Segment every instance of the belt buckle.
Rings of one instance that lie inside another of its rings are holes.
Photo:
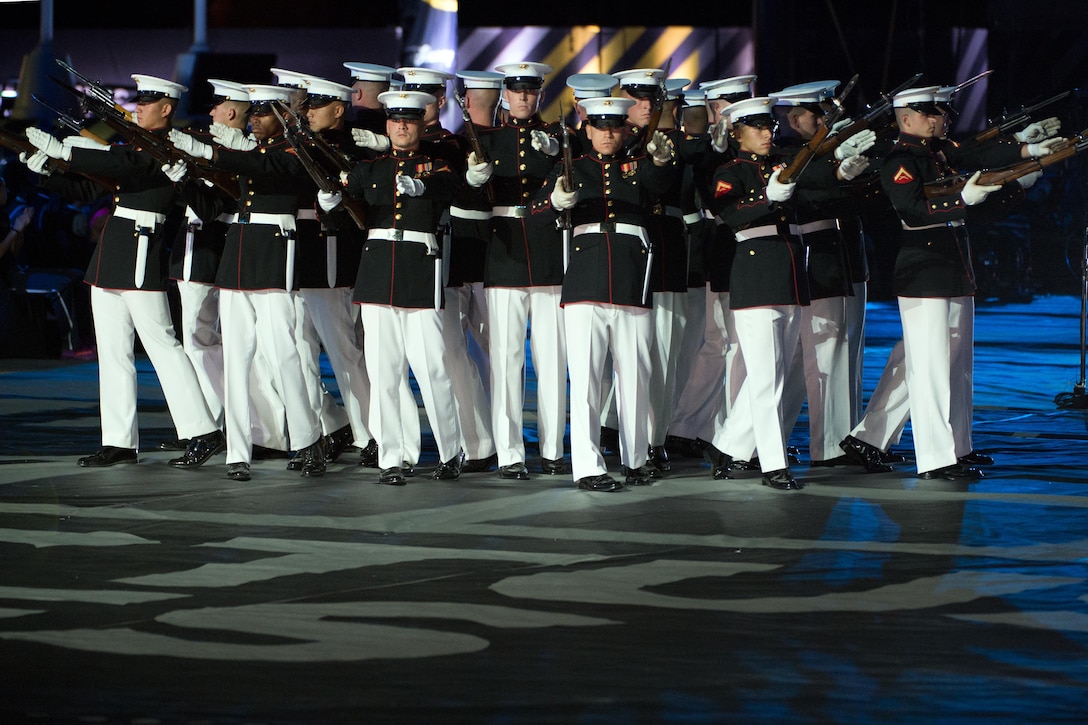
[[[616,229],[616,222],[612,221],[605,222],[600,222],[600,231],[604,233],[615,233]]]
[[[401,242],[404,238],[404,234],[403,230],[398,228],[399,229],[392,229],[390,232],[390,241]]]

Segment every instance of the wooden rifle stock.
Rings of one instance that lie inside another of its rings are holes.
[[[799,151],[779,174],[778,179],[779,183],[792,183],[818,154],[818,150],[828,136],[830,129],[827,124],[819,128],[813,138],[806,144]]]
[[[25,154],[29,157],[40,150],[28,140],[0,130],[0,145],[18,154]],[[71,172],[69,163],[63,160],[50,157],[46,163],[46,167],[52,172],[62,174]],[[111,181],[94,175],[84,174],[79,175],[93,182],[108,191],[113,192],[116,187]]]
[[[976,183],[980,185],[1003,185],[1022,177],[1071,158],[1088,146],[1088,129],[1086,129],[1070,139],[1068,144],[1046,156],[1028,159],[1001,169],[983,171]],[[930,198],[959,195],[969,179],[961,175],[928,183],[924,186],[925,197]]]

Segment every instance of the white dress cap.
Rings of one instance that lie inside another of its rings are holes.
[[[327,103],[333,101],[350,102],[353,89],[342,84],[320,78],[310,77],[303,77],[303,86],[307,91],[312,105],[314,101]]]
[[[461,79],[466,89],[501,89],[504,77],[502,73],[490,71],[483,71],[465,70],[467,71],[457,71],[456,76]]]
[[[579,100],[598,97],[605,97],[610,96],[613,89],[620,84],[614,76],[608,74],[586,73],[570,75],[566,81],[566,85],[571,88],[575,99]]]
[[[302,88],[306,74],[274,67],[270,69],[272,73],[276,75],[278,85],[298,88]]]
[[[509,88],[516,84],[538,88],[542,86],[546,76],[552,73],[554,69],[550,65],[534,62],[522,61],[524,62],[506,63],[495,66],[495,70],[504,75],[504,84]]]
[[[755,126],[773,126],[773,120],[770,110],[774,102],[771,97],[754,97],[734,102],[723,112],[731,123],[740,123]]]
[[[817,105],[834,97],[835,91],[839,85],[838,81],[832,80],[828,81],[818,81],[790,86],[770,95],[775,99],[777,105],[788,106]]]
[[[381,82],[389,82],[390,78],[395,71],[393,67],[377,64],[358,62],[346,62],[342,65],[349,70],[352,78],[357,80]]]
[[[384,106],[389,117],[399,117],[422,118],[428,105],[437,101],[434,95],[420,91],[412,90],[401,90],[399,91],[387,91],[379,94],[378,99]]]
[[[403,76],[403,89],[414,90],[424,89],[428,87],[443,88],[446,82],[453,78],[452,74],[443,71],[422,67],[401,67],[395,71]]]
[[[247,86],[248,91],[251,103],[255,105],[269,103],[273,101],[280,101],[286,103],[290,102],[290,97],[291,89],[286,87],[273,85],[256,84]]]
[[[746,94],[750,97],[753,93],[753,85],[758,76],[755,75],[743,75],[703,82],[698,86],[706,93],[706,97],[712,99],[721,99],[740,94]]]
[[[213,95],[216,103],[227,101],[234,101],[249,102],[250,100],[247,88],[242,84],[234,82],[217,79],[207,79],[213,88]]]
[[[656,93],[665,74],[663,69],[650,69],[644,68],[616,72],[612,74],[618,81],[622,88],[633,95],[650,95]]]
[[[132,79],[137,83],[137,95],[149,98],[180,98],[181,94],[189,90],[184,86],[178,83],[149,75],[133,74]]]

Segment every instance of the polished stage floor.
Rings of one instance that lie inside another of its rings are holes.
[[[355,467],[352,453],[320,479],[302,479],[277,460],[257,462],[250,483],[226,481],[222,454],[197,472],[174,471],[164,463],[172,454],[148,451],[138,466],[80,470],[74,460],[98,447],[96,366],[93,362],[0,360],[0,649],[2,722],[125,723],[883,723],[1085,723],[1088,716],[1088,412],[1055,406],[1054,395],[1071,391],[1080,374],[1080,299],[1048,296],[1026,304],[980,307],[977,317],[975,446],[998,459],[982,481],[970,485],[916,479],[909,463],[893,474],[866,476],[853,469],[808,469],[803,427],[793,434],[802,451],[803,492],[774,492],[751,478],[715,482],[702,461],[676,458],[671,476],[655,485],[615,494],[580,493],[567,475],[511,483],[486,472],[443,483],[416,476],[404,489],[374,485],[376,472]],[[866,389],[870,391],[899,332],[894,306],[872,304]],[[141,428],[145,447],[173,436],[153,371],[141,363]],[[436,463],[432,444],[422,467]]]

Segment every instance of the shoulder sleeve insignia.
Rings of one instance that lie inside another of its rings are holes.
[[[723,196],[729,193],[732,189],[733,185],[723,180],[719,180],[716,184],[714,194],[715,198]]]
[[[904,166],[900,166],[893,178],[894,184],[907,184],[914,181],[914,177],[910,172],[906,170]]]

